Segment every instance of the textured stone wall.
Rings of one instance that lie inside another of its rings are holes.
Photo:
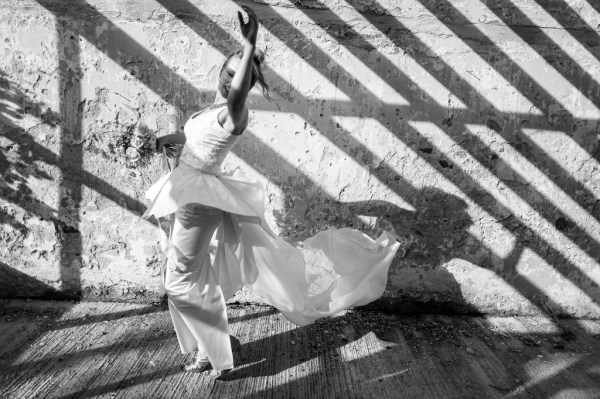
[[[262,180],[267,190],[267,215],[272,228],[294,243],[330,226],[353,226],[374,237],[384,229],[394,231],[403,245],[390,270],[386,295],[374,305],[401,311],[428,309],[467,312],[600,316],[600,155],[598,127],[600,116],[600,8],[582,0],[523,1],[427,0],[376,0],[266,1],[250,3],[262,23],[258,41],[267,54],[267,78],[273,89],[272,103],[252,91],[250,125],[225,165]],[[221,61],[240,41],[234,2],[200,0],[112,1],[4,0],[0,6],[0,169],[0,246],[1,296],[78,295],[98,299],[154,301],[160,298],[159,271],[162,263],[156,226],[139,218],[145,208],[144,192],[163,172],[159,156],[141,169],[128,169],[114,147],[119,136],[141,123],[159,135],[179,131],[190,114],[212,103]],[[253,300],[242,292],[239,300]]]

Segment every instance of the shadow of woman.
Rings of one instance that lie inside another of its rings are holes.
[[[480,314],[477,309],[465,301],[460,285],[452,273],[445,268],[445,264],[452,259],[465,257],[466,247],[471,239],[468,229],[473,223],[464,200],[456,196],[434,187],[411,191],[410,203],[414,205],[415,211],[406,209],[385,201],[366,201],[343,203],[354,217],[353,224],[368,234],[375,236],[386,230],[392,230],[401,245],[388,275],[388,284],[385,295],[362,309],[383,309],[398,314],[440,313],[449,314]]]
[[[233,380],[250,377],[267,376],[274,376],[285,371],[309,374],[317,370],[330,367],[331,362],[338,362],[340,348],[345,345],[361,338],[367,332],[355,326],[355,318],[351,311],[341,315],[319,320],[312,324],[304,326],[291,329],[280,333],[256,339],[242,345],[240,358],[235,359],[236,367],[233,371],[227,374],[223,380]],[[283,316],[279,314],[266,319],[263,326],[272,326],[274,318],[281,327],[279,320],[283,320]],[[258,321],[257,328],[252,331],[249,339],[253,339],[253,335],[268,332],[261,328]]]
[[[412,202],[417,210],[411,211],[385,201],[367,201],[332,204],[333,212],[341,216],[330,221],[332,225],[339,228],[349,226],[356,227],[372,236],[377,236],[384,230],[392,230],[402,244],[388,278],[388,291],[394,291],[394,275],[402,268],[411,270],[407,275],[414,275],[413,281],[402,282],[418,289],[383,298],[362,308],[368,309],[383,308],[398,314],[433,312],[440,313],[479,313],[463,300],[459,284],[451,273],[444,268],[445,261],[460,256],[460,250],[469,235],[467,229],[472,223],[466,204],[462,199],[435,188],[426,188],[416,191]],[[363,328],[355,329],[351,311],[343,315],[320,320],[312,324],[254,340],[242,346],[245,356],[237,361],[238,368],[225,379],[236,379],[245,377],[275,375],[306,363],[308,368],[314,359],[318,359],[319,369],[330,368],[332,362],[338,362],[340,347],[359,339],[373,330]]]

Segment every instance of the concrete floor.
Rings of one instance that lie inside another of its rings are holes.
[[[179,353],[176,338],[165,306],[118,303],[19,301],[1,301],[0,306],[0,398],[189,398],[333,398],[600,398],[600,321],[533,318],[452,317],[436,315],[400,316],[367,311],[351,311],[306,327],[297,327],[287,321],[277,312],[268,307],[233,305],[229,307],[231,333],[242,341],[242,353],[236,360],[238,368],[223,381],[213,381],[203,374],[191,374],[180,371],[180,365],[187,357]]]

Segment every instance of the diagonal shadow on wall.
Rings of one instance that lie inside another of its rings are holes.
[[[460,139],[462,147],[466,149],[472,156],[478,160],[489,169],[491,169],[491,164],[490,160],[494,160],[494,155],[485,144],[476,140],[468,141],[469,147],[465,147],[465,137],[461,137],[456,140]],[[586,233],[575,226],[573,226],[570,233],[575,236],[581,248],[586,250],[593,256],[597,251],[597,244],[592,239],[588,237]],[[462,184],[458,183],[469,176],[462,175],[454,175],[443,169],[437,168],[439,172],[447,176],[449,180],[460,186],[466,194],[469,192],[469,184]],[[554,214],[542,211],[549,206],[545,203],[544,206],[539,206],[534,209],[546,218],[550,223],[554,224],[553,221],[562,218],[566,220],[563,215],[554,211]],[[440,73],[436,72],[431,66],[425,65],[421,65],[427,68],[430,73],[438,78],[440,82],[444,83],[451,80],[451,78],[457,79],[456,77],[440,76]],[[440,126],[449,137],[456,136],[458,132],[451,130],[449,126],[445,126],[443,122]],[[371,13],[365,15],[377,28],[381,27],[381,23],[377,24],[375,18]],[[485,209],[493,215],[496,214],[499,220],[503,218],[488,206]],[[407,29],[403,29],[402,33],[405,37],[411,35]],[[387,65],[383,68],[388,70],[394,66]],[[336,16],[328,15],[328,19],[335,19]],[[463,81],[461,83],[463,87],[469,87]],[[435,167],[435,161],[427,160]],[[477,98],[480,102],[485,102],[485,99]],[[532,154],[525,154],[530,160]],[[480,206],[481,202],[476,200],[471,196]],[[592,246],[589,245],[589,241],[592,241]],[[523,199],[523,193],[519,193]],[[565,273],[569,273],[569,270],[565,270]],[[551,204],[550,209],[554,208]],[[357,39],[360,43],[360,38]],[[543,252],[539,255],[544,255]],[[450,68],[443,68],[447,70]],[[405,92],[400,93],[404,95]],[[460,126],[460,119],[458,123]]]
[[[0,109],[0,120],[2,127],[2,137],[5,141],[0,153],[0,165],[3,171],[3,179],[0,183],[0,195],[4,201],[35,215],[41,219],[50,221],[54,224],[56,238],[60,248],[60,265],[61,283],[65,285],[63,294],[71,298],[81,294],[79,271],[81,248],[78,213],[82,182],[93,185],[101,194],[115,202],[133,204],[136,209],[141,209],[145,206],[140,202],[120,192],[99,178],[84,170],[78,165],[77,156],[81,149],[81,140],[77,140],[72,132],[79,130],[77,126],[81,110],[76,95],[72,95],[62,102],[72,101],[69,108],[65,106],[63,114],[57,114],[46,104],[33,101],[2,73],[0,81],[0,96],[4,101]],[[61,145],[62,155],[54,152],[40,143],[37,139],[12,122],[26,115],[31,115],[52,129],[60,129],[62,136]],[[56,209],[43,202],[53,197],[43,198],[33,190],[32,185],[37,185],[36,180],[55,180],[50,167],[57,167],[62,174],[59,187],[61,192],[56,194],[60,199]],[[29,230],[9,208],[3,208],[0,212],[0,223],[7,224],[20,233],[21,238],[26,240]],[[76,79],[77,72],[67,66],[73,62],[72,56],[68,62],[61,60],[61,79]],[[46,291],[37,289],[29,295],[45,297],[55,297],[56,289],[40,282],[31,286],[47,287]],[[44,259],[47,255],[44,248],[37,248],[32,251]],[[12,273],[13,279],[8,279],[16,284],[24,277],[19,277]],[[65,52],[68,57],[74,53],[72,48]],[[38,236],[31,238],[35,241],[45,239]],[[75,41],[66,31],[67,40]],[[73,89],[73,85],[70,80],[66,87]],[[12,245],[10,237],[6,237],[6,243]],[[2,293],[7,295],[14,290],[8,290]]]
[[[458,285],[455,283],[453,286],[457,287]]]
[[[463,123],[490,125],[490,120],[485,114],[482,120],[471,120],[474,116],[472,112],[465,117],[455,110],[430,105],[432,99],[426,97],[426,101],[418,99],[425,94],[420,92],[417,97],[409,91],[404,83],[411,81],[379,53],[379,58],[383,59],[380,66],[381,70],[393,71],[402,78],[388,82],[410,101],[415,100],[415,103],[431,108],[432,114],[430,121],[443,120],[440,126],[448,136],[457,136],[459,132],[450,130],[451,125],[462,126]],[[448,88],[454,92],[458,91],[459,98],[472,108],[480,109],[483,103],[483,113],[489,112],[489,115],[498,115],[500,119],[506,120],[510,115],[503,116],[481,95],[473,97],[474,88],[454,74],[443,75],[430,65],[422,63],[422,66]],[[529,140],[529,145],[523,146],[515,145],[516,149],[521,151],[522,155],[533,162],[538,158],[543,160],[537,166],[540,171],[548,169],[548,163],[553,163],[555,168],[550,171],[557,173],[547,173],[550,177],[564,179],[568,182],[567,192],[583,191],[588,196],[583,199],[579,198],[570,198],[575,201],[579,201],[579,205],[583,206],[587,205],[589,198],[593,198],[593,194],[586,188],[576,181],[554,161],[549,158],[543,150]],[[374,50],[373,46],[365,41],[361,36],[350,27],[345,25],[336,14],[323,7],[318,12],[328,14],[323,20],[334,22],[330,25],[325,25],[324,29],[339,41],[341,36],[353,38],[353,43],[357,48]],[[489,169],[489,159],[494,156],[486,144],[475,138],[470,139],[477,142],[468,143],[478,150],[469,152],[474,156],[482,150],[487,152],[479,158]],[[382,22],[377,20],[373,14],[365,13],[365,17],[375,26],[381,30]],[[403,36],[407,36],[419,43],[418,39],[412,35],[408,29],[401,27]],[[512,139],[509,134],[498,127],[494,129],[508,139]],[[536,211],[543,215],[547,205],[543,203]],[[551,224],[557,218],[553,215],[547,219]],[[393,22],[387,19],[385,24],[394,26]],[[354,50],[346,46],[352,52],[357,56],[361,55]],[[306,9],[301,9],[307,16],[311,16]],[[344,26],[343,32],[336,31],[340,26]],[[504,163],[502,166],[512,170],[511,166]],[[452,80],[459,82],[459,86],[451,84]],[[542,119],[542,125],[547,127],[547,122]],[[539,121],[538,117],[534,119],[535,123]],[[451,71],[450,67],[442,70]],[[541,197],[544,193],[536,192]],[[478,38],[478,42],[482,42],[482,38]],[[383,126],[384,120],[379,119]],[[517,124],[523,124],[520,119]],[[510,123],[506,130],[510,130]],[[536,129],[542,126],[535,125]],[[544,100],[548,102],[551,97]],[[495,126],[499,124],[492,121]],[[401,45],[395,40],[396,45]],[[532,118],[527,118],[527,123]],[[421,48],[425,45],[420,43]],[[410,51],[409,47],[404,50]],[[443,63],[443,60],[436,60]],[[565,217],[564,214],[558,217]],[[469,97],[474,98],[469,101]],[[518,130],[516,125],[514,130]],[[346,91],[345,94],[351,95]],[[513,170],[514,173],[519,173]]]
[[[600,106],[600,86],[595,78],[548,36],[546,32],[529,18],[525,13],[510,0],[506,0],[499,4],[493,4],[489,8],[515,35],[519,37],[534,51],[551,66],[576,89],[596,106]],[[566,29],[567,33],[577,32],[579,36],[579,43],[598,59],[597,47],[599,43],[597,34],[592,30]],[[462,24],[466,18],[452,5],[445,0],[438,3],[446,10],[445,18],[454,23]],[[426,5],[441,20],[442,16],[431,4],[422,0],[421,4]],[[569,6],[563,3],[565,18],[569,16]],[[571,13],[570,17],[575,18],[575,22],[582,19],[576,16]],[[552,53],[547,52],[542,49],[552,48]],[[545,8],[550,8],[548,3]]]
[[[535,292],[540,291],[530,283],[529,283],[523,278],[521,278],[517,285],[521,287],[520,291],[527,292]],[[513,267],[517,260],[518,262],[519,254],[522,252],[518,250],[515,255],[515,251],[507,258],[508,266]],[[555,309],[560,308],[555,304],[551,302],[553,301],[548,301],[546,297],[542,294],[543,300],[542,298],[541,302],[546,302],[546,303],[550,302],[548,307]],[[527,289],[523,289],[523,285],[527,285]],[[493,210],[495,209],[490,209]]]
[[[35,197],[27,179],[33,178],[44,180],[52,179],[51,175],[36,163],[39,159],[36,151],[31,151],[31,143],[20,142],[14,139],[23,135],[21,130],[12,121],[22,119],[25,112],[23,108],[13,105],[22,102],[24,107],[31,113],[42,117],[48,124],[55,124],[52,120],[57,118],[50,113],[42,115],[40,104],[33,104],[26,100],[27,96],[7,78],[4,72],[0,70],[0,100],[0,125],[2,142],[0,152],[0,170],[2,170],[2,180],[0,180],[0,196],[8,203],[26,207],[28,212],[31,212],[42,218],[49,218],[57,211],[42,202],[29,201]],[[0,223],[8,225],[23,235],[27,235],[28,229],[24,221],[18,219],[12,210],[4,207],[0,209]],[[12,238],[4,237],[5,243],[10,246]],[[51,159],[55,163],[55,155]]]
[[[198,104],[209,104],[214,100],[214,91],[200,91],[184,78],[178,75],[151,53],[140,45],[111,21],[83,0],[79,0],[69,3],[68,7],[50,0],[37,0],[38,3],[58,17],[70,18],[76,9],[78,15],[85,16],[85,20],[94,20],[100,25],[106,25],[110,36],[106,38],[107,42],[99,43],[94,33],[85,29],[79,29],[78,34],[118,64],[127,71],[131,69],[130,65],[142,60],[152,66],[139,74],[138,79],[150,89],[166,101],[182,110],[185,115],[197,111]],[[261,144],[261,151],[269,157],[275,160],[287,170],[296,171],[295,167],[291,165],[275,152]],[[194,13],[194,22],[202,21],[205,29],[208,23],[211,28],[218,36],[222,31],[207,18]],[[237,150],[236,155],[248,162],[253,163],[246,153]],[[227,34],[226,39],[230,41],[232,49],[237,42]],[[182,16],[182,20],[188,24],[192,23],[190,16]],[[94,180],[93,188],[98,189],[95,181],[99,179],[91,175],[85,177]],[[253,137],[249,137],[253,144],[260,145],[258,140]],[[216,48],[220,50],[226,50],[225,46],[217,45]],[[102,195],[107,195],[110,189],[107,185],[107,191],[103,191]],[[136,205],[144,206],[138,202]],[[199,29],[198,25],[193,29]]]
[[[566,183],[565,193],[579,192],[583,193],[577,198],[571,198],[584,208],[594,195],[589,189],[577,181],[542,149],[528,137],[522,133],[521,128],[559,130],[571,133],[574,124],[594,125],[598,123],[598,119],[590,120],[576,117],[567,110],[561,110],[561,118],[554,118],[549,109],[556,101],[544,86],[535,81],[523,70],[496,44],[486,36],[447,1],[440,2],[444,12],[423,0],[422,4],[442,22],[447,19],[446,27],[462,40],[473,52],[477,54],[533,104],[545,114],[540,117],[532,117],[528,115],[515,115],[516,123],[507,127],[516,133],[516,137],[512,137],[506,132],[501,132],[508,140],[515,143],[514,147],[518,152],[529,160],[543,173],[552,178],[558,178]],[[574,77],[569,77],[565,70],[581,69],[578,63],[565,55],[563,51],[559,51],[560,57],[553,56],[541,51],[541,48],[549,49],[556,46],[543,32],[538,32],[535,37],[525,41],[545,59],[549,64],[558,69],[563,69],[564,78],[585,95],[592,86],[582,84]],[[571,138],[580,144],[582,149],[592,154],[599,145],[589,136],[581,136],[570,134]],[[492,115],[499,114],[482,95],[475,98],[478,105],[481,101]],[[440,78],[442,82],[450,82],[450,76],[445,76],[429,67],[429,71],[432,75]],[[398,21],[396,27],[417,40],[411,32]],[[528,38],[519,27],[511,28],[524,39]],[[489,124],[488,116],[479,121],[470,121],[466,123]],[[472,92],[474,87],[461,80],[460,84]],[[588,32],[587,39],[591,40],[597,36]],[[471,108],[475,108],[475,101],[470,101]],[[366,13],[366,18],[372,21],[373,17]],[[594,45],[599,46],[600,42],[596,40]],[[593,45],[585,45],[590,50]],[[595,217],[600,220],[600,214]],[[564,59],[571,60],[565,63]],[[533,42],[537,43],[534,47]]]
[[[185,12],[180,9],[171,9],[172,12],[185,13],[187,18],[185,18],[186,21],[199,20],[195,18],[206,18],[198,11],[197,11],[190,5],[190,9],[185,9]],[[514,282],[521,293],[534,292],[539,292],[539,290],[523,278],[517,278],[521,281]],[[518,260],[522,250],[516,249],[507,258],[507,266],[509,269],[514,268],[514,266]],[[554,303],[543,294],[537,296],[539,302],[548,304],[548,308],[556,309],[561,308]],[[489,205],[486,210],[495,212],[497,210]],[[185,7],[185,2],[177,2],[179,7]],[[525,227],[517,224],[517,227],[520,227],[521,231],[526,231]],[[226,34],[222,30],[217,34],[221,37]],[[218,47],[219,43],[210,43]],[[163,4],[163,6],[168,7],[171,3],[169,4]],[[525,232],[521,237],[526,237]],[[406,185],[402,188],[406,189]],[[556,255],[560,258],[560,254]],[[512,229],[517,230],[518,228]]]
[[[38,162],[53,166],[60,166],[60,157],[44,146],[36,142],[34,138],[12,123],[4,125],[3,136],[13,143],[7,151],[0,153],[0,164],[7,169],[11,166],[19,168],[18,174],[12,172],[8,177],[14,179],[18,176],[28,177],[22,173],[27,173],[26,165],[34,165]],[[143,203],[130,196],[118,190],[105,181],[85,170],[81,170],[83,184],[91,186],[101,194],[116,203],[134,204],[127,209],[141,216],[139,209],[146,207]],[[43,218],[48,218],[58,210],[36,201],[36,206],[28,206],[33,193],[31,189],[27,184],[26,179],[21,178],[17,189],[8,191],[2,198],[6,201],[17,204],[32,213]],[[12,145],[19,147],[18,161],[8,160],[7,153],[12,149]],[[34,170],[33,177],[46,179],[52,178],[46,172],[38,168]],[[52,122],[47,119],[42,119],[44,123],[56,126],[60,122],[58,117]],[[21,99],[26,98],[26,94],[21,94],[17,97]],[[32,104],[37,107],[41,104]]]
[[[195,14],[197,12],[193,11],[192,10],[192,14]],[[400,177],[398,176],[394,177],[396,178]],[[404,190],[406,187],[408,186],[404,186]],[[232,41],[233,43],[233,40]]]
[[[425,158],[436,170],[453,182],[466,193],[472,191],[472,187],[479,187],[479,183],[475,181],[469,176],[456,170],[449,172],[446,168],[440,167],[436,160],[429,159]],[[558,251],[556,255],[558,258],[556,262],[557,268],[565,277],[573,279],[573,270],[576,270],[575,266],[560,254]],[[481,196],[469,195],[473,200],[492,215],[496,216],[499,221],[504,217],[498,214],[498,210],[493,202],[483,202]],[[273,20],[278,22],[272,25],[266,24],[264,26],[277,36],[281,29],[282,25],[285,25],[285,29],[296,32],[295,37],[301,36],[301,33],[288,24],[277,19],[275,15],[271,14]],[[481,152],[487,155],[487,159],[483,159],[483,164],[489,164],[489,159],[493,159],[493,155],[482,142],[478,145],[471,148],[477,148],[477,152],[467,147],[466,149],[476,158],[481,159],[477,154]],[[577,232],[576,237],[583,237],[578,243],[583,250],[587,250],[592,254],[596,252],[596,248],[593,247],[591,251],[587,248],[591,239],[594,245],[598,245],[582,231],[578,231],[576,226],[573,223],[573,227]],[[594,290],[594,283],[583,274],[576,276],[583,278],[584,283],[580,284],[576,281],[572,281],[579,286],[583,291],[589,291],[593,296]],[[321,58],[319,57],[310,57],[298,51],[298,45],[294,50],[303,58],[308,60],[309,63],[313,62],[313,67],[317,70],[323,70],[313,60]],[[541,248],[530,248],[543,257],[548,254],[546,248],[551,246],[547,243]],[[544,207],[539,206],[535,207],[536,211],[543,215],[545,213],[549,222],[553,224],[553,220],[544,212]],[[509,265],[514,265],[519,256],[510,255]],[[327,59],[327,56],[318,49],[310,49],[318,53],[322,58]],[[394,134],[405,142],[405,135],[401,137],[399,133]],[[444,129],[449,136],[453,135],[448,129]],[[336,19],[336,15],[327,15],[331,19]],[[415,130],[412,135],[416,137],[419,133]],[[260,9],[263,14],[268,14],[268,11]],[[329,133],[325,130],[319,129],[326,135]],[[380,119],[380,122],[383,126],[385,121]],[[408,130],[413,129],[409,127],[404,127]],[[529,288],[533,289],[533,285],[529,285]],[[486,190],[480,187],[481,192]],[[280,37],[284,42],[286,38]],[[544,241],[541,237],[536,237],[541,240]],[[540,291],[536,288],[534,292]],[[595,297],[592,300],[597,301]],[[352,95],[346,92],[347,95]],[[382,26],[380,24],[375,26]]]
[[[600,37],[598,28],[590,26],[572,6],[563,0],[546,1],[534,0],[543,10],[555,20],[588,51],[600,62],[600,47],[598,44]],[[593,6],[597,2],[591,1],[586,2]],[[497,4],[491,4],[496,10]],[[501,9],[498,8],[495,12],[499,13]],[[503,18],[507,16],[505,11]],[[516,11],[520,14],[522,12]]]

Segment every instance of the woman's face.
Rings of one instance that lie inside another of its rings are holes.
[[[223,70],[219,78],[219,82],[218,89],[221,95],[225,98],[229,97],[228,96],[232,80],[240,62],[240,57],[235,56],[230,58],[227,64]]]

